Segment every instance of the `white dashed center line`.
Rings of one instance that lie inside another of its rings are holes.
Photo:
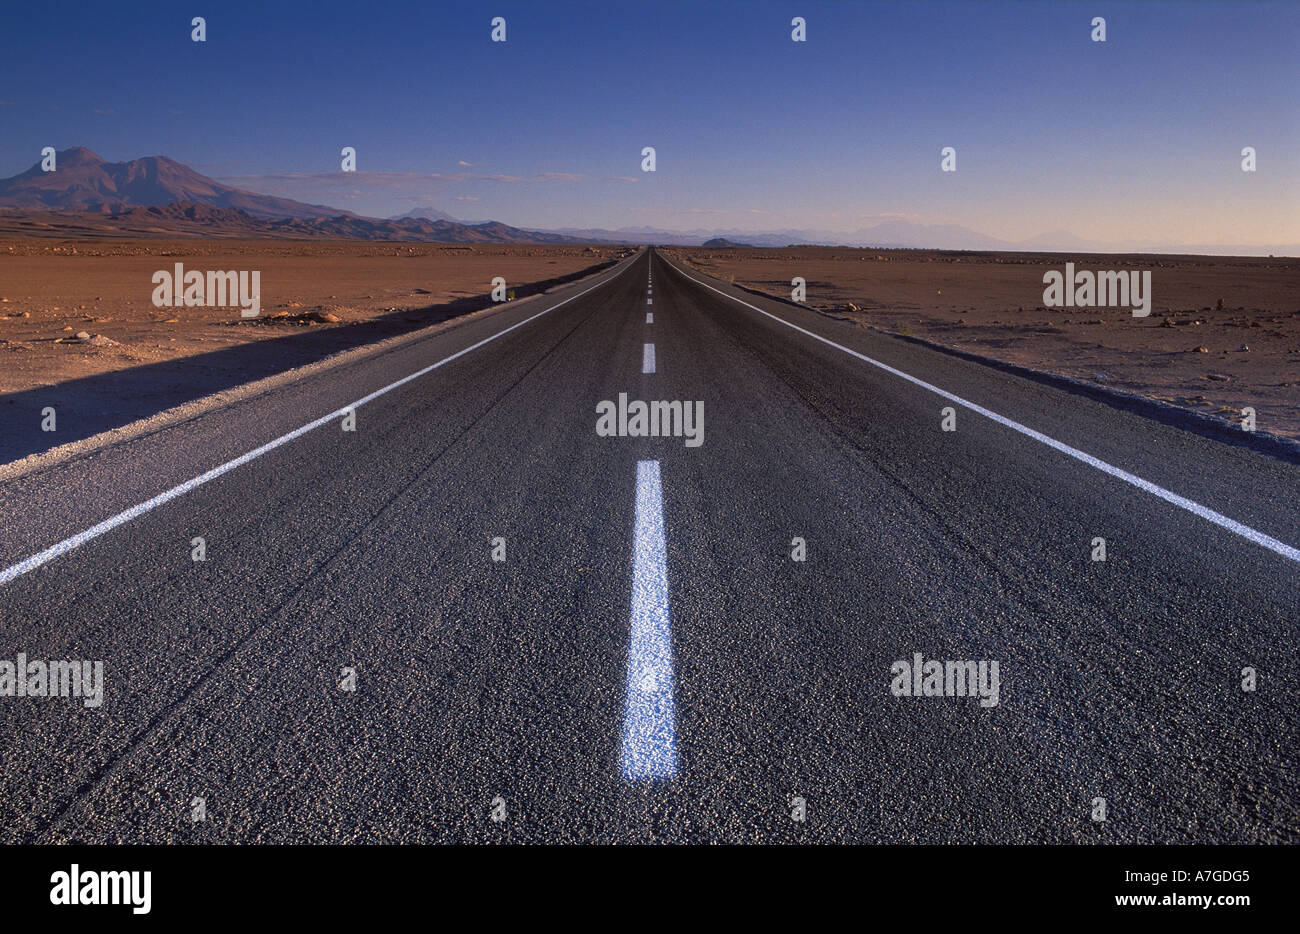
[[[660,464],[658,460],[642,460],[637,464],[633,567],[625,703],[620,763],[623,777],[628,781],[670,779],[677,773],[671,622],[666,564],[666,542]]]

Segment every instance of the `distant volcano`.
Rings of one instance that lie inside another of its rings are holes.
[[[457,218],[443,211],[430,207],[422,207],[388,218],[392,220],[421,219],[436,221],[446,221],[456,223],[464,223]]]
[[[335,208],[250,192],[221,184],[166,156],[154,156],[110,164],[85,147],[74,147],[56,153],[56,172],[42,172],[39,162],[22,174],[0,181],[0,207],[50,211],[113,212],[134,207],[156,207],[180,202],[241,211],[255,218],[270,219],[292,218],[310,219],[357,215]]]

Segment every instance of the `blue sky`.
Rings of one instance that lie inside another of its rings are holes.
[[[231,184],[384,217],[428,204],[473,221],[490,218],[525,226],[855,230],[897,216],[923,223],[956,223],[1011,240],[1062,229],[1094,239],[1216,243],[1300,243],[1300,3],[697,3],[169,3],[8,5],[0,51],[0,175],[17,174],[37,161],[42,146],[85,145],[111,161],[164,153]],[[339,149],[356,146],[359,173],[341,176]],[[191,16],[207,17],[207,43],[190,42]],[[957,147],[958,172],[938,171],[943,146]],[[489,20],[507,18],[507,43],[491,43]],[[1258,172],[1242,173],[1240,149],[1258,150]],[[657,172],[640,172],[640,151],[656,146]],[[790,41],[792,17],[807,19],[808,42]],[[1107,18],[1107,42],[1089,40],[1093,16]]]

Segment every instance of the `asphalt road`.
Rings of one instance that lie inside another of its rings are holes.
[[[0,658],[102,660],[103,705],[67,698],[0,697],[0,840],[7,842],[387,842],[412,841],[1295,842],[1300,833],[1297,558],[1266,540],[1300,546],[1300,467],[1019,378],[696,277],[649,250],[606,274],[160,430],[4,482],[0,492]],[[970,697],[894,696],[892,664],[923,658],[998,662],[998,705]],[[704,403],[704,439],[599,436],[597,405],[627,399]],[[21,561],[469,347],[469,351],[360,405],[352,433],[337,416],[19,573]],[[1046,443],[1046,437],[1193,502],[1201,514]],[[916,379],[1007,420],[952,402]],[[205,539],[206,560],[192,561],[193,538]],[[792,560],[793,538],[806,541],[806,561]],[[1245,667],[1256,669],[1256,690],[1241,689]],[[942,431],[944,406],[954,407],[955,431]],[[1092,560],[1096,537],[1106,539],[1106,561]],[[1216,525],[1208,509],[1247,528]]]

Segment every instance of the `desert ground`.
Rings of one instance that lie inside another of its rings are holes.
[[[232,356],[213,353],[236,345],[266,342],[308,329],[338,331],[338,341],[278,342],[273,345],[281,369],[315,360],[324,348],[340,349],[488,307],[492,278],[501,276],[518,299],[597,268],[631,251],[621,247],[295,241],[159,240],[17,238],[0,240],[0,394],[9,394],[143,365],[193,358],[195,367],[225,366]],[[261,274],[261,316],[243,320],[237,307],[154,307],[152,276],[157,270],[171,270],[176,262],[188,270],[259,270]]]
[[[923,339],[1009,363],[1088,381],[1239,422],[1243,407],[1255,408],[1258,429],[1300,440],[1300,258],[982,253],[816,247],[782,248],[667,248],[699,271],[789,301],[792,278],[802,276],[808,285],[805,305],[864,326]],[[1044,271],[1063,270],[1068,260],[1079,270],[1152,270],[1152,302],[1149,317],[1137,318],[1126,308],[1044,307]]]
[[[0,238],[0,395],[9,395],[162,362],[146,396],[128,400],[138,417],[170,406],[194,384],[224,386],[312,362],[330,353],[487,308],[492,277],[502,276],[518,299],[596,270],[633,250],[627,246],[461,244],[296,240],[54,238],[46,236]],[[787,300],[794,276],[807,280],[807,305],[831,317],[1160,400],[1235,423],[1246,406],[1255,408],[1258,429],[1300,440],[1300,259],[970,253],[816,247],[707,249],[678,247],[665,250],[705,273]],[[1068,258],[1079,269],[1150,269],[1153,295],[1150,316],[1136,319],[1127,308],[1046,308],[1043,303],[1043,272],[1063,268]],[[262,315],[246,320],[233,307],[154,307],[152,275],[179,262],[188,270],[260,270]],[[319,336],[311,340],[276,340],[309,331]],[[239,346],[248,352],[219,353]]]

